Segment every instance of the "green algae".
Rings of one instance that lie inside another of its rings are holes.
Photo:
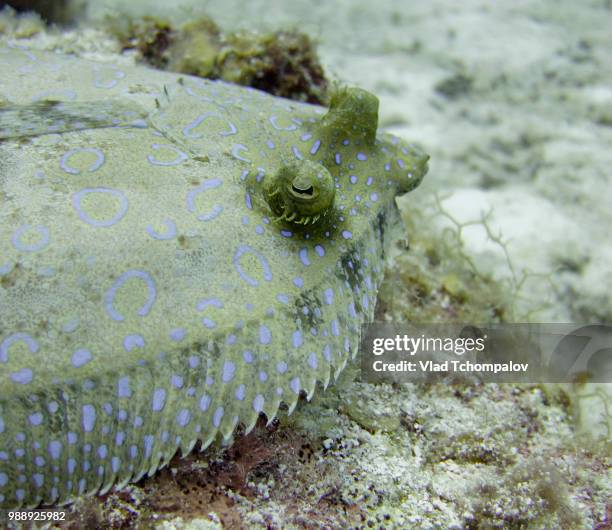
[[[292,30],[282,30],[263,34],[246,31],[224,33],[210,17],[202,17],[188,22],[177,29],[169,20],[152,17],[134,18],[110,18],[107,23],[112,33],[116,35],[124,48],[136,48],[143,61],[157,68],[212,79],[218,79],[263,90],[274,95],[311,103],[327,104],[329,100],[328,89],[329,84],[316,53],[315,45],[307,34]]]

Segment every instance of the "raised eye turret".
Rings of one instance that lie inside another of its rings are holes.
[[[334,201],[335,189],[332,176],[323,165],[306,160],[282,166],[276,174],[266,183],[264,192],[267,203],[280,220],[303,225],[315,223],[331,209]]]

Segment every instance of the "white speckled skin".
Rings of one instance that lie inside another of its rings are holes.
[[[319,107],[292,102],[249,89],[136,67],[125,70],[68,56],[17,49],[0,49],[0,97],[0,297],[0,506],[9,507],[68,502],[78,495],[108,490],[114,484],[135,480],[167,463],[179,447],[188,452],[199,438],[206,447],[219,432],[228,439],[239,422],[250,429],[261,412],[273,418],[282,400],[292,409],[302,391],[311,397],[317,380],[327,384],[331,373],[337,374],[357,349],[360,324],[371,319],[382,274],[386,226],[398,220],[394,197],[418,185],[426,170],[427,155],[392,138],[370,139],[361,131],[360,115],[351,120]],[[308,160],[325,165],[337,184],[332,213],[308,228],[275,220],[262,197],[262,187],[283,165]],[[351,123],[350,128],[336,131],[334,123]]]

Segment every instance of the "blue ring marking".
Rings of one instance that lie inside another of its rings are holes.
[[[107,82],[102,82],[100,74],[100,69],[98,68],[95,69],[94,86],[97,88],[110,89],[116,86],[120,80],[124,78],[126,74],[121,70],[114,67],[110,67],[113,71],[113,79]]]
[[[237,129],[236,127],[231,121],[227,120],[230,127],[230,130],[228,131],[220,132],[219,134],[222,136],[228,136],[237,134]]]
[[[282,131],[293,131],[297,130],[298,127],[294,124],[292,124],[286,127],[282,127],[277,124],[277,119],[278,119],[276,115],[273,115],[269,117],[269,121],[273,127],[277,130]]]
[[[124,317],[114,309],[113,304],[117,290],[122,287],[125,282],[132,278],[139,278],[146,282],[147,288],[147,300],[137,312],[138,315],[143,317],[147,315],[151,309],[156,299],[156,289],[155,284],[150,274],[144,271],[135,269],[132,269],[122,273],[105,295],[104,302],[107,312],[112,319],[116,321],[123,321]]]
[[[242,144],[234,144],[232,147],[231,151],[231,155],[238,160],[246,162],[250,162],[250,159],[245,158],[237,154],[241,151],[248,151],[248,147]]]
[[[174,166],[179,164],[185,161],[189,158],[187,154],[174,146],[166,144],[153,143],[151,146],[152,149],[157,150],[164,148],[174,151],[177,155],[175,159],[170,161],[165,162],[157,160],[152,154],[147,155],[147,159],[150,163],[154,165],[165,166]]]
[[[12,243],[16,250],[27,252],[36,252],[41,250],[48,246],[50,238],[49,233],[49,229],[43,225],[32,226],[26,224],[18,228],[14,233],[12,237]],[[40,241],[32,244],[23,244],[20,240],[24,233],[31,229],[38,231],[41,237]]]
[[[336,153],[335,156],[335,161],[336,165],[341,165],[341,157],[340,153]]]
[[[214,219],[220,215],[223,211],[223,206],[222,206],[218,204],[214,205],[212,210],[210,213],[198,216],[197,219],[201,221],[209,221]]]
[[[197,139],[202,137],[202,134],[192,133],[191,131],[200,125],[203,121],[209,117],[213,116],[220,117],[217,113],[208,111],[200,115],[189,124],[183,128],[183,135],[191,139]]]
[[[291,389],[295,394],[299,394],[300,392],[300,379],[299,377],[295,377],[290,381],[290,385],[289,385]]]
[[[105,155],[99,148],[75,148],[66,152],[60,159],[60,166],[66,173],[77,175],[81,173],[81,170],[70,166],[68,163],[69,158],[73,156],[74,154],[86,152],[95,154],[97,157],[96,161],[91,164],[86,171],[93,172],[100,168],[105,161]]]
[[[342,233],[343,238],[346,239],[351,239],[352,237],[352,233],[350,231],[346,230],[345,229]]]
[[[172,239],[176,236],[177,232],[177,228],[175,222],[170,219],[166,219],[162,222],[167,228],[166,233],[157,232],[150,223],[146,228],[147,233],[154,239],[159,240],[168,240]]]
[[[185,85],[185,92],[189,95],[201,101],[209,102],[214,104],[214,99],[210,97],[201,95],[195,93],[192,87]],[[194,83],[203,88],[208,88],[206,84],[202,82],[203,80],[199,79]]]
[[[269,263],[261,253],[249,246],[244,244],[238,246],[235,254],[233,258],[233,263],[236,270],[244,281],[251,286],[259,286],[259,281],[245,273],[240,263],[240,259],[244,253],[251,253],[255,255],[259,261],[264,273],[264,280],[268,282],[272,280],[272,274]]]
[[[0,363],[8,363],[8,350],[12,344],[18,341],[23,341],[26,345],[31,353],[35,353],[39,350],[39,345],[37,341],[30,336],[29,334],[21,332],[17,332],[5,338],[0,345]]]
[[[217,298],[213,298],[209,299],[202,299],[197,303],[196,308],[199,312],[205,309],[206,307],[211,305],[217,308],[222,308],[223,306],[223,302]]]
[[[109,188],[103,188],[85,188],[74,193],[73,196],[73,206],[78,213],[81,220],[94,227],[110,227],[117,223],[124,217],[128,210],[128,202],[127,198],[122,191]],[[111,219],[103,221],[98,221],[90,218],[81,208],[81,201],[84,195],[89,194],[90,193],[107,193],[118,198],[120,202],[120,209]]]
[[[187,202],[187,207],[188,211],[195,214],[196,212],[195,199],[197,195],[210,189],[214,189],[222,185],[222,179],[214,178],[205,181],[202,185],[188,192],[186,200]],[[222,213],[223,209],[221,205],[216,204],[213,207],[212,211],[206,214],[198,215],[197,219],[201,221],[209,221],[214,219]]]

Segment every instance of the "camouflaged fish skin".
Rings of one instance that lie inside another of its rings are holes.
[[[395,196],[416,187],[426,171],[427,154],[388,135],[377,135],[377,98],[359,89],[343,89],[334,96],[330,110],[274,97],[251,89],[138,67],[123,68],[54,53],[0,48],[0,103],[0,503],[3,508],[63,502],[134,481],[166,464],[179,448],[186,453],[201,439],[204,448],[219,434],[228,440],[239,422],[249,431],[261,412],[273,419],[282,400],[292,410],[301,392],[312,397],[317,380],[325,386],[357,351],[360,325],[372,319],[390,225],[399,221]]]

